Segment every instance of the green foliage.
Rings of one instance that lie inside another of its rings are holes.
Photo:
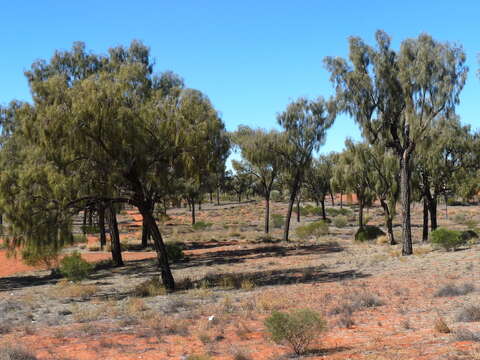
[[[300,226],[298,226],[295,230],[297,237],[303,240],[305,240],[311,237],[315,237],[316,238],[325,235],[329,233],[329,228],[328,224],[324,221],[320,220]]]
[[[476,231],[469,229],[471,230],[462,231],[460,235],[461,239],[467,243],[469,243],[476,242],[479,237],[479,236]]]
[[[82,232],[86,234],[98,234],[100,231],[100,229],[98,225],[82,225],[81,228]]]
[[[336,216],[333,220],[333,222],[334,226],[338,228],[342,228],[346,227],[348,223],[347,218],[346,216],[340,215],[341,216]]]
[[[89,274],[94,270],[94,266],[82,258],[80,252],[73,252],[72,254],[64,257],[60,262],[60,273],[69,280],[72,281],[77,282],[87,278]]]
[[[183,247],[179,242],[173,241],[167,241],[166,243],[165,241],[165,246],[168,258],[171,262],[177,262],[183,259],[184,258]]]
[[[24,263],[30,266],[37,266],[41,265],[46,267],[48,269],[52,269],[58,266],[58,259],[61,249],[57,248],[53,246],[48,246],[40,249],[34,249],[34,250],[27,248],[23,249],[21,252],[22,259]]]
[[[374,240],[379,237],[385,235],[385,234],[379,227],[371,225],[366,225],[362,228],[359,228],[356,233],[355,236],[355,240],[361,242]]]
[[[444,248],[446,251],[454,250],[466,244],[468,240],[462,238],[461,232],[440,227],[433,231],[430,237],[432,245]]]
[[[325,209],[328,216],[333,217],[335,217],[339,215],[347,216],[351,216],[353,214],[352,211],[347,208],[343,207],[344,208],[336,208],[330,207]]]
[[[293,212],[298,213],[299,210],[300,211],[300,215],[303,216],[307,216],[311,214],[311,207],[305,206],[307,207],[302,207],[301,205],[298,209],[295,205],[294,210],[295,211]]]
[[[212,223],[205,222],[201,221],[197,221],[196,223],[192,225],[192,228],[197,231],[202,230],[204,230],[211,227],[212,225]]]
[[[276,228],[282,228],[282,227],[284,224],[284,219],[283,215],[279,214],[272,214],[271,217],[271,219],[273,223],[273,227]]]
[[[291,346],[294,352],[298,355],[304,354],[312,341],[322,332],[326,330],[326,323],[318,313],[309,309],[304,309],[300,310],[297,310],[290,313],[273,312],[272,315],[265,320],[265,325],[270,334],[273,341],[277,343],[281,343],[285,341]]]
[[[281,193],[277,190],[272,190],[270,196],[272,201],[273,200],[275,202],[279,202],[283,201],[283,199]]]

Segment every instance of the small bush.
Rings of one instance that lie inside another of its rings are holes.
[[[329,230],[329,227],[327,223],[323,221],[316,221],[302,226],[298,226],[295,230],[296,234],[300,239],[304,240],[309,238],[313,236],[314,237],[320,237],[320,236],[328,234]]]
[[[371,225],[366,225],[362,228],[359,228],[356,233],[355,236],[355,240],[361,242],[374,240],[379,237],[385,235],[385,234],[379,227]]]
[[[471,331],[471,330],[461,327],[460,327],[455,330],[453,334],[456,341],[467,341],[480,342],[480,333]]]
[[[271,219],[273,223],[273,227],[276,228],[282,228],[282,227],[284,223],[284,219],[283,215],[279,214],[272,214],[271,217]]]
[[[466,244],[468,242],[462,238],[460,231],[451,230],[444,228],[438,228],[431,233],[431,241],[432,245],[436,246],[441,247],[448,251],[455,250],[459,247]]]
[[[166,291],[158,276],[157,276],[143,282],[136,286],[133,291],[133,295],[139,297],[148,297],[161,295],[165,295]]]
[[[197,231],[200,230],[204,230],[211,227],[212,225],[212,223],[209,223],[201,221],[197,221],[196,223],[192,225],[192,228]]]
[[[83,225],[82,224],[81,229],[84,234],[96,234],[100,233],[100,229],[98,225]]]
[[[304,354],[312,340],[320,333],[326,329],[326,323],[317,312],[308,309],[304,309],[289,313],[273,312],[271,316],[266,319],[265,324],[274,342],[279,343],[286,341],[292,348],[294,352],[298,355]]]
[[[345,208],[326,208],[326,212],[328,216],[333,217],[335,217],[339,215],[346,216],[351,216],[352,214],[352,213],[349,209]]]
[[[173,241],[167,241],[166,243],[165,241],[165,246],[167,254],[168,259],[172,262],[177,262],[183,259],[184,257],[183,249],[181,244],[177,242]]]
[[[270,194],[270,198],[275,202],[279,202],[283,201],[283,198],[278,190],[272,190],[272,192]]]
[[[473,284],[467,283],[463,283],[465,284],[459,285],[449,284],[444,286],[440,289],[433,295],[436,297],[447,297],[460,296],[465,295],[474,291],[475,289]]]
[[[348,221],[346,216],[341,215],[339,216],[338,216],[333,219],[333,223],[335,227],[339,228],[343,228],[347,226]]]
[[[8,347],[0,348],[0,360],[37,360],[37,358],[33,353],[26,349],[22,347],[14,346],[16,347],[10,346],[6,346]]]
[[[471,305],[466,305],[458,312],[456,316],[456,320],[460,322],[476,322],[480,321],[480,308],[479,306]]]
[[[475,242],[472,240],[480,238],[479,237],[478,234],[473,230],[469,229],[471,230],[468,230],[461,232],[460,236],[462,240],[466,243],[471,242]]]
[[[86,261],[81,256],[79,252],[73,252],[72,254],[64,257],[60,262],[60,273],[69,280],[72,281],[77,282],[87,278],[89,274],[93,271],[94,266]]]
[[[300,215],[302,216],[306,216],[310,215],[312,206],[308,206],[304,207],[300,206],[298,209],[298,207],[294,207],[294,212],[297,213],[300,209]]]

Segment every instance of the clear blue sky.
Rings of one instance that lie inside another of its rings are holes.
[[[276,115],[292,100],[300,96],[331,96],[332,88],[322,62],[324,56],[347,56],[347,36],[357,35],[372,43],[375,30],[383,29],[392,36],[396,48],[402,39],[427,32],[439,40],[462,43],[467,54],[470,72],[458,111],[464,122],[479,128],[480,82],[475,73],[478,68],[477,55],[480,51],[480,2],[474,0],[456,1],[437,0],[367,1],[307,1],[257,0],[227,1],[223,0],[117,1],[108,0],[86,1],[9,1],[0,2],[2,18],[0,26],[1,51],[0,62],[0,104],[5,104],[13,99],[30,100],[29,90],[23,73],[35,59],[48,59],[56,49],[69,49],[74,41],[85,41],[89,50],[102,53],[112,46],[122,44],[128,45],[132,39],[139,39],[149,46],[160,71],[171,69],[184,77],[188,86],[200,89],[206,93],[220,112],[229,130],[233,130],[240,124],[268,128],[276,126]],[[340,116],[328,134],[328,139],[322,151],[342,150],[345,136],[359,137],[358,127],[348,118]]]

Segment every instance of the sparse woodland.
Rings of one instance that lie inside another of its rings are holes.
[[[132,359],[144,352],[147,359],[281,359],[291,355],[338,359],[480,359],[474,344],[480,341],[480,328],[469,326],[480,321],[477,290],[480,172],[480,136],[455,113],[469,71],[462,46],[437,41],[426,33],[403,41],[395,50],[387,33],[378,30],[372,45],[355,36],[348,40],[348,59],[325,53],[324,65],[329,73],[334,96],[296,99],[278,112],[276,130],[241,126],[229,133],[218,111],[205,93],[189,87],[182,77],[153,63],[148,46],[140,42],[110,48],[106,54],[94,54],[80,41],[67,51],[56,51],[50,59],[36,61],[25,73],[32,95],[32,102],[14,101],[0,108],[0,209],[3,235],[1,245],[7,261],[22,261],[35,274],[0,277],[0,336],[11,342],[15,336],[23,338],[24,348],[1,344],[0,359],[75,359],[70,340],[84,338],[84,358]],[[321,149],[338,115],[347,113],[361,129],[362,141],[346,140],[343,152],[326,154]],[[34,324],[48,329],[38,341]],[[402,354],[402,336],[412,351]],[[471,307],[456,301],[457,297],[469,300]],[[389,337],[382,346],[376,344],[383,335]]]

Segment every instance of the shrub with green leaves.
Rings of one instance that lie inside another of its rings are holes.
[[[465,245],[468,241],[463,237],[461,232],[440,227],[435,230],[431,233],[431,237],[430,237],[432,245],[443,248],[448,251],[455,250],[459,247]]]
[[[60,273],[69,280],[76,282],[80,281],[88,277],[95,267],[82,258],[79,252],[74,252],[70,255],[66,255],[60,262]]]
[[[336,216],[333,220],[333,224],[338,228],[343,228],[347,226],[348,222],[347,217],[342,215],[338,215],[340,216]]]
[[[329,233],[329,228],[328,224],[324,221],[320,220],[321,221],[316,221],[302,226],[298,226],[295,230],[297,237],[303,240],[305,240],[311,237],[319,237],[325,235]]]
[[[384,236],[385,234],[379,227],[371,225],[366,225],[361,228],[358,229],[355,235],[355,240],[361,242],[374,240],[381,236]]]
[[[282,228],[282,227],[284,223],[284,219],[283,215],[279,214],[272,214],[271,217],[271,219],[273,223],[273,227],[276,228]]]
[[[326,212],[328,216],[333,217],[335,217],[339,215],[347,216],[351,216],[352,214],[352,213],[349,209],[345,208],[326,208]]]
[[[174,241],[168,241],[164,243],[166,244],[165,245],[168,258],[171,262],[177,262],[183,259],[184,257],[183,249],[182,245],[178,242]]]
[[[272,315],[265,320],[265,325],[273,341],[277,343],[287,342],[298,356],[299,355],[304,354],[312,341],[322,332],[326,330],[326,321],[316,312],[309,309],[301,309],[289,313],[277,312],[273,312]]]
[[[298,207],[294,207],[294,212],[297,213],[300,209],[300,215],[303,216],[308,216],[311,212],[312,206],[310,205],[308,205],[304,207],[300,206],[298,209]]]
[[[212,225],[212,223],[209,223],[201,221],[197,221],[196,223],[192,225],[192,228],[195,230],[204,230],[211,227]]]
[[[281,202],[283,199],[279,191],[277,190],[272,190],[270,194],[270,198],[275,202]]]

